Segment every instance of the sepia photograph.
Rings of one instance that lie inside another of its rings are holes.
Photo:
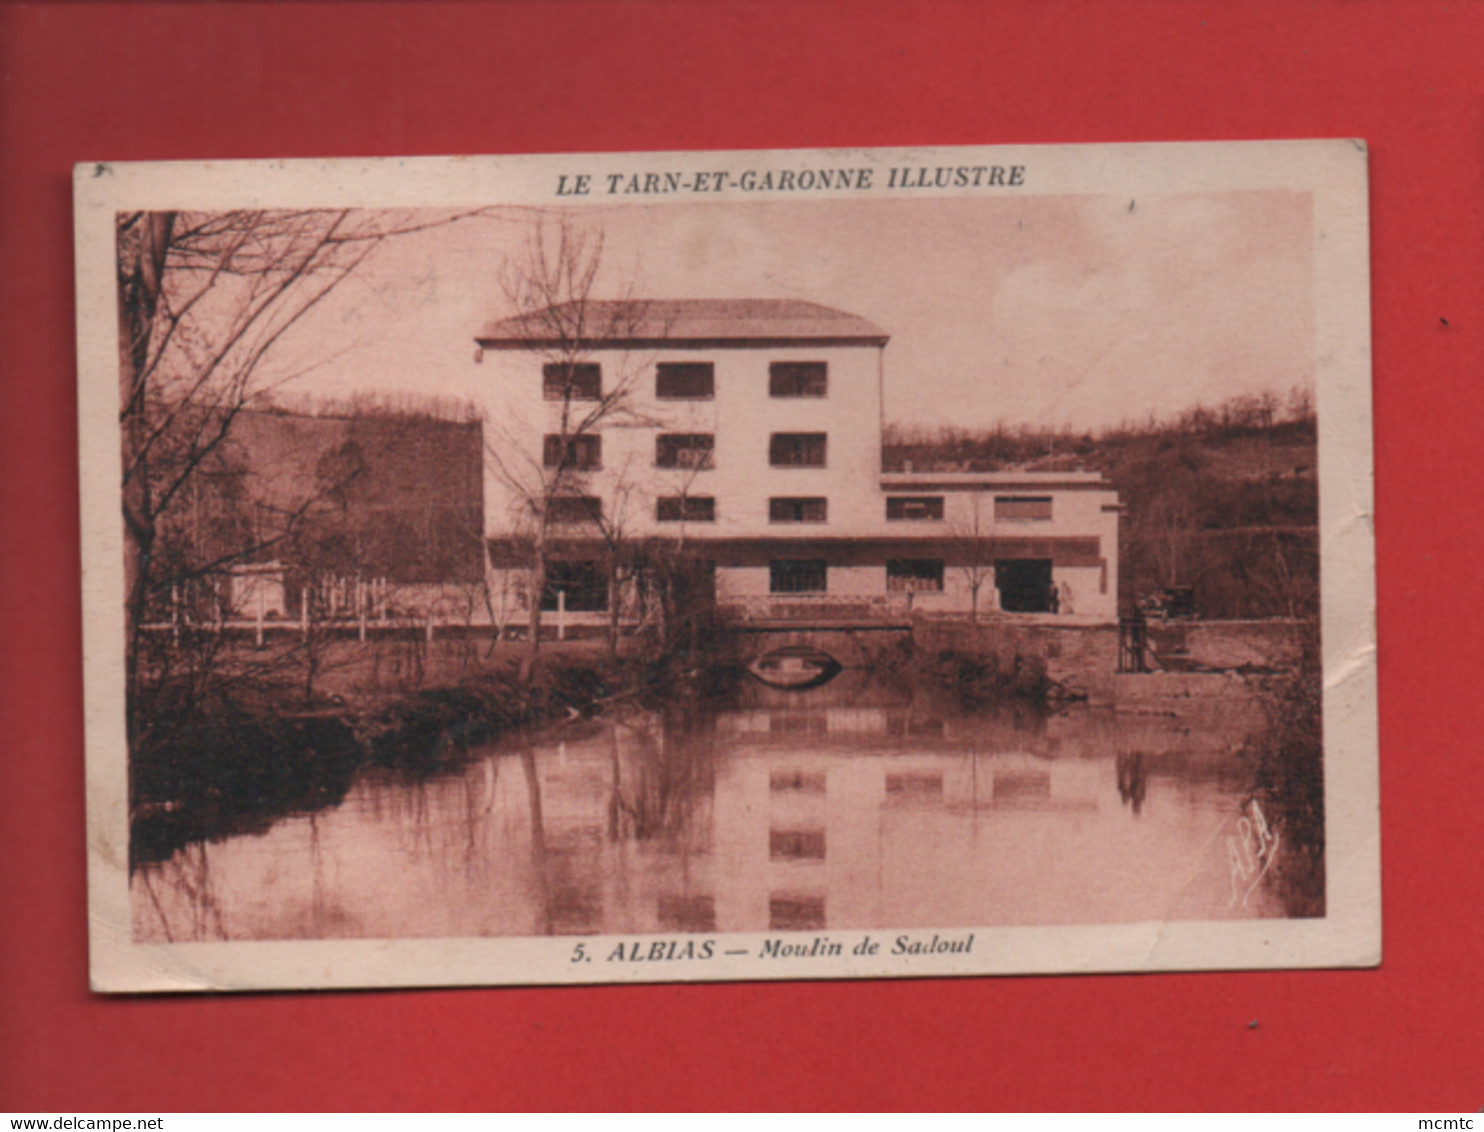
[[[1380,955],[1365,146],[1341,141],[78,166],[76,174],[92,970],[102,991],[816,978],[1375,965]]]

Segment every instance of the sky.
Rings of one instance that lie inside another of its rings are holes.
[[[997,195],[974,198],[812,200],[600,206],[573,210],[583,225],[602,232],[605,252],[595,298],[804,298],[868,318],[891,336],[885,355],[885,420],[907,426],[1023,424],[1094,429],[1247,393],[1314,386],[1313,228],[1309,195],[1284,189],[1152,196]],[[475,335],[485,323],[512,314],[498,283],[502,264],[521,253],[531,216],[512,214],[463,222],[388,243],[307,327],[296,350],[324,349],[325,358],[293,387],[296,395],[342,397],[361,389],[474,399],[487,372],[474,363]]]

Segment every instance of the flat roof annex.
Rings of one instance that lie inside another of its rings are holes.
[[[804,345],[818,346],[884,346],[890,338],[881,328],[863,318],[813,302],[790,299],[601,300],[562,304],[488,324],[475,339],[483,349],[658,349],[753,348]]]

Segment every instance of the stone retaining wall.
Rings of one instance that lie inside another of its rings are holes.
[[[1047,676],[1070,692],[1086,696],[1093,705],[1111,706],[1115,699],[1114,677],[1117,665],[1118,631],[1115,625],[1044,625],[991,621],[972,625],[968,621],[919,619],[913,625],[914,646],[919,655],[951,651],[996,659],[1001,670],[1011,670],[1017,662],[1044,665]]]
[[[1086,695],[1091,704],[1141,711],[1192,711],[1200,702],[1245,711],[1254,701],[1258,684],[1235,674],[1239,671],[1286,671],[1295,668],[1316,630],[1312,622],[1276,621],[1151,623],[1148,634],[1155,649],[1189,670],[1118,675],[1118,628],[1110,625],[1035,624],[987,620],[974,626],[965,620],[917,618],[912,631],[918,655],[952,651],[996,659],[1002,670],[1017,663],[1044,666],[1048,677],[1071,692]]]
[[[911,652],[912,638],[906,628],[807,628],[794,630],[777,628],[745,628],[733,634],[734,657],[739,662],[745,664],[773,650],[792,647],[805,647],[824,651],[846,668],[874,668],[892,665]]]

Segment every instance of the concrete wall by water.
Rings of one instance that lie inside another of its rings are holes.
[[[1020,623],[1000,620],[973,625],[968,622],[919,619],[914,626],[914,643],[918,655],[933,655],[946,650],[994,659],[1002,671],[1012,671],[1017,662],[1044,665],[1047,677],[1071,692],[1085,695],[1092,704],[1111,705],[1115,698],[1114,678],[1117,666],[1118,634],[1117,626],[1087,626]]]
[[[1259,692],[1257,681],[1236,676],[1235,669],[1255,669],[1282,672],[1295,669],[1316,629],[1307,622],[1193,622],[1150,625],[1150,638],[1156,649],[1177,656],[1183,664],[1220,671],[1118,674],[1118,630],[1116,626],[1086,626],[992,620],[973,625],[966,621],[919,618],[914,625],[914,649],[921,656],[949,650],[995,660],[1003,672],[1018,662],[1045,666],[1046,676],[1070,691],[1086,695],[1092,704],[1115,705],[1132,710],[1190,712],[1201,704],[1248,704]]]

